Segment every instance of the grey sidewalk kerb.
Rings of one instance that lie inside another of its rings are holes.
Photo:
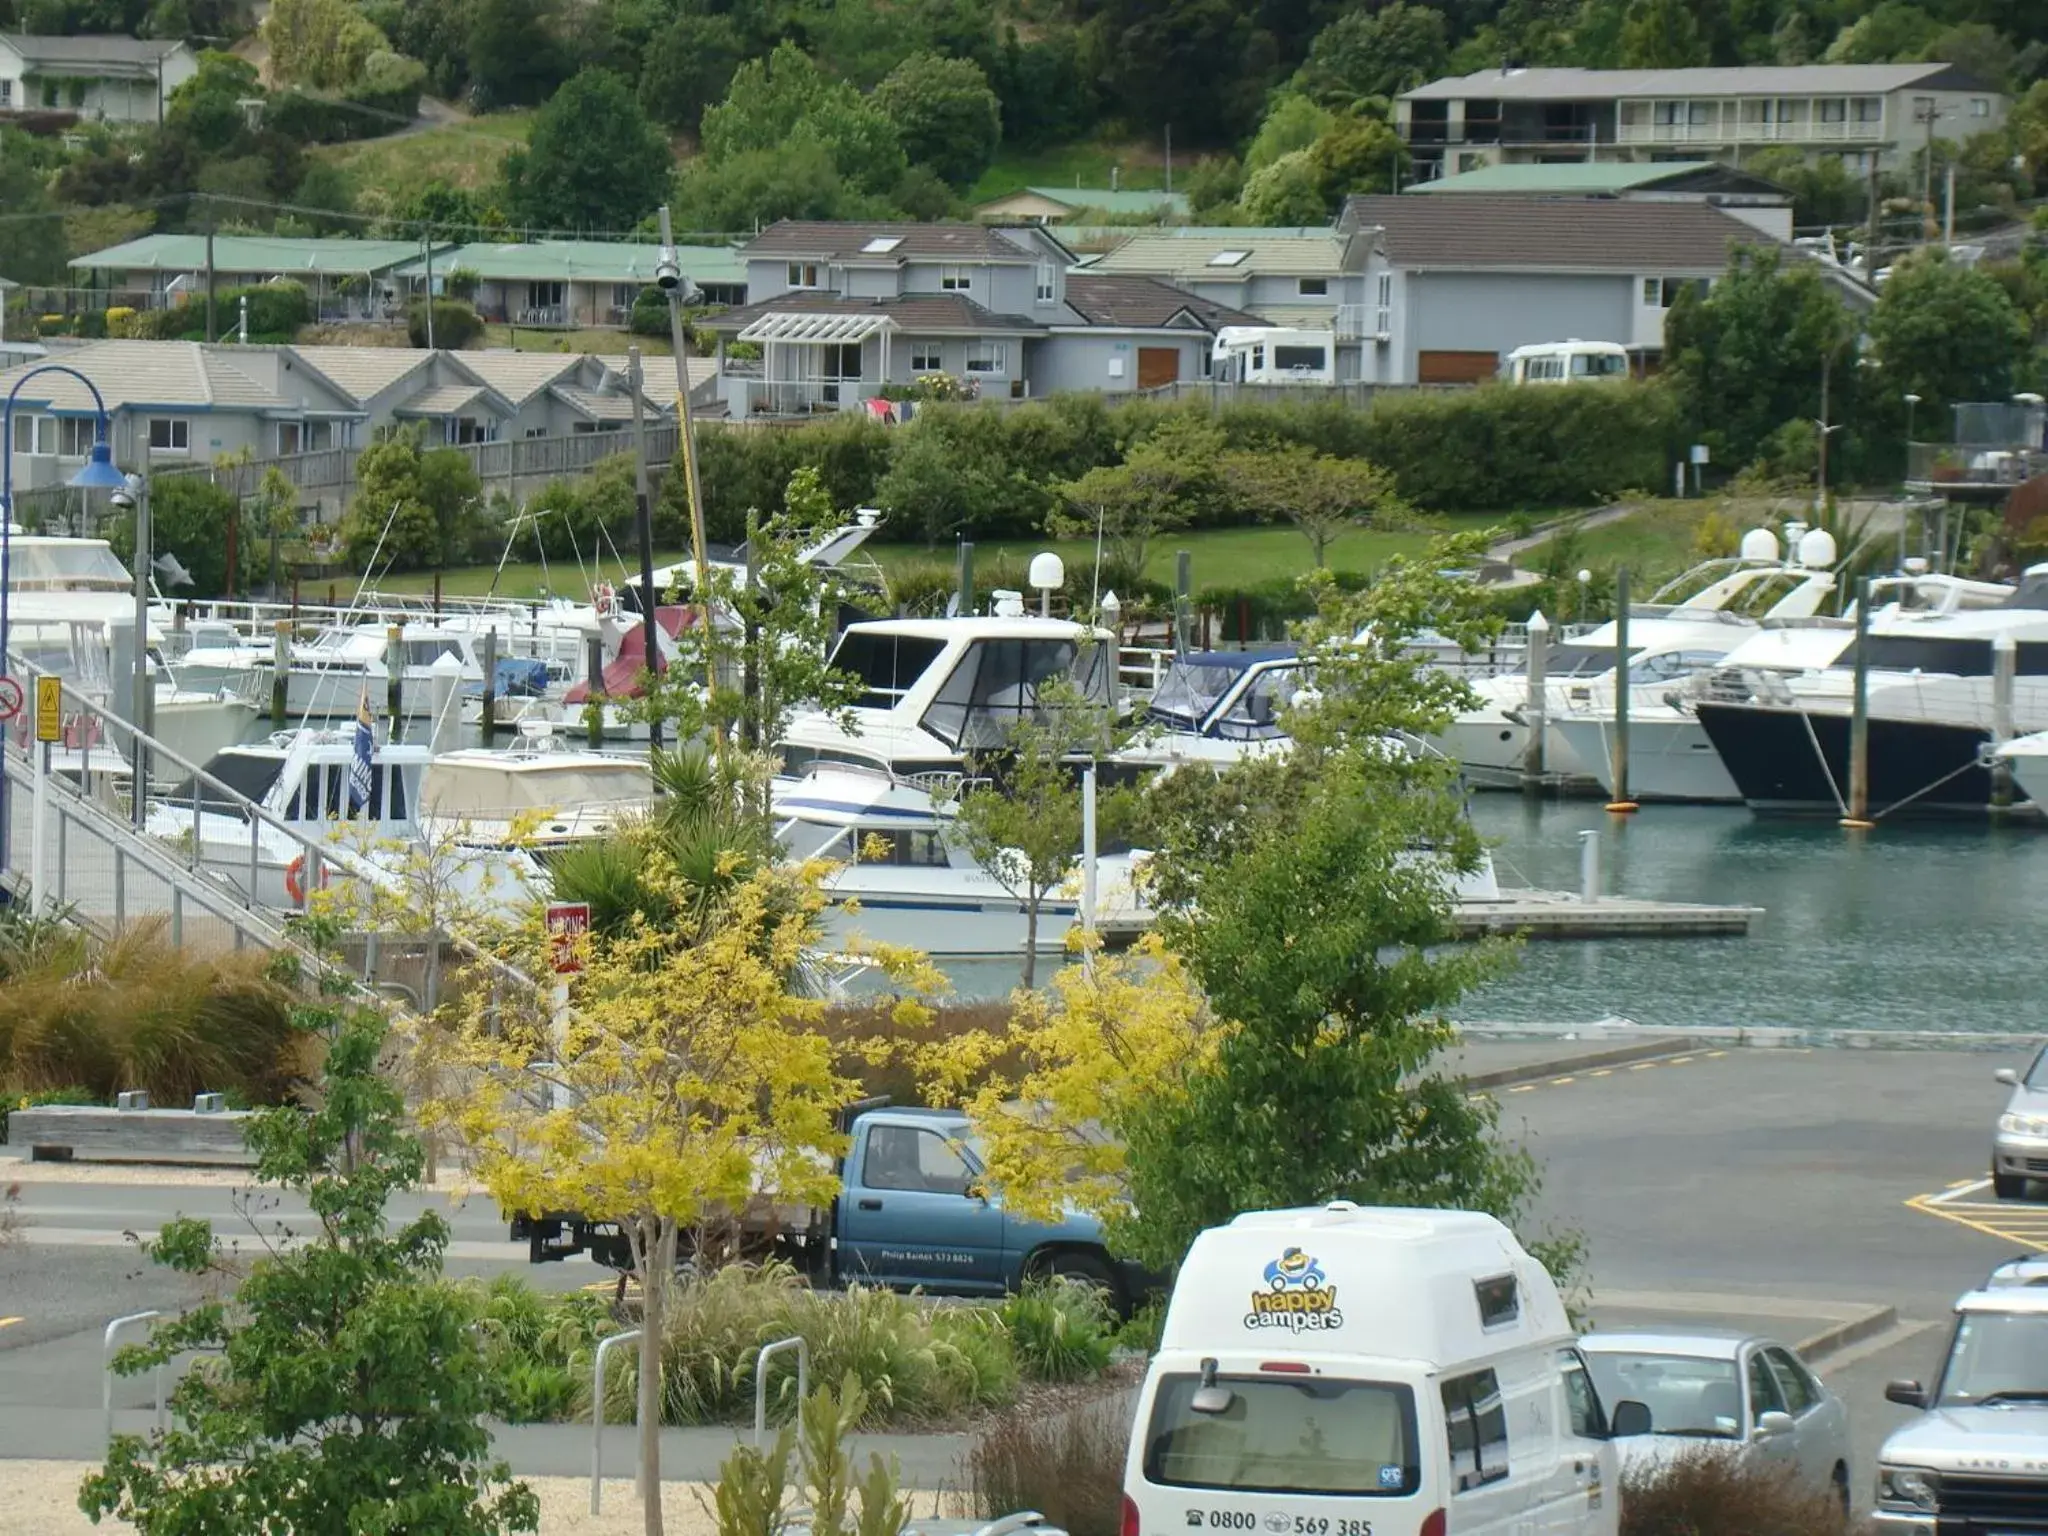
[[[1682,1054],[1698,1049],[1698,1043],[1684,1036],[1599,1048],[1544,1058],[1501,1068],[1462,1075],[1462,1083],[1469,1089],[1479,1090],[1508,1086]]]

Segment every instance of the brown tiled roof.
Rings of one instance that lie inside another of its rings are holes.
[[[1370,231],[1378,225],[1389,260],[1396,266],[1604,271],[1636,273],[1718,273],[1726,267],[1732,244],[1776,244],[1767,234],[1712,206],[1691,202],[1567,199],[1478,194],[1453,197],[1374,195],[1349,198],[1341,223],[1346,230]]]
[[[1066,281],[1066,303],[1092,325],[1138,328],[1165,328],[1184,311],[1210,331],[1226,325],[1257,325],[1265,323],[1246,312],[1208,300],[1161,280],[1144,276],[1071,272]]]
[[[762,302],[728,310],[707,317],[699,323],[719,331],[740,331],[757,319],[783,313],[834,315],[886,315],[905,331],[977,333],[995,330],[1042,332],[1046,327],[1026,317],[996,313],[958,294],[901,296],[886,298],[845,298],[809,291],[791,291]]]
[[[768,227],[742,250],[743,258],[812,258],[838,260],[898,261],[911,257],[947,260],[1031,263],[1038,259],[1032,252],[985,224],[893,222],[864,223],[784,220]],[[887,252],[864,252],[863,247],[874,241],[892,239],[900,242]]]

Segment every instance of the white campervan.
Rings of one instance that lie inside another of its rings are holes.
[[[1140,1396],[1126,1474],[1122,1536],[1192,1536],[1196,1530],[1287,1536],[1613,1536],[1618,1527],[1617,1459],[1602,1409],[1552,1279],[1495,1218],[1470,1212],[1368,1208],[1340,1202],[1327,1207],[1249,1213],[1197,1237],[1176,1280],[1161,1340]]]

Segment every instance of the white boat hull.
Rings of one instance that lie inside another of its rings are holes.
[[[988,896],[966,891],[953,895],[932,890],[864,891],[835,880],[830,887],[834,898],[819,919],[824,946],[843,951],[861,939],[871,944],[906,947],[937,957],[1010,956],[1024,953],[1027,921],[1023,903],[1000,891]],[[1062,951],[1077,915],[1073,898],[1048,896],[1040,907],[1037,940],[1039,953]]]
[[[1643,718],[1631,717],[1629,737],[1629,793],[1631,800],[1712,803],[1740,803],[1742,796],[1696,718],[1667,709]],[[1614,794],[1615,722],[1609,717],[1587,716],[1554,721],[1551,728],[1564,738],[1576,761],[1586,766],[1604,793]]]
[[[1491,707],[1461,713],[1433,742],[1442,752],[1459,763],[1467,782],[1476,787],[1518,787],[1527,767],[1529,728]],[[1553,721],[1545,730],[1544,767],[1546,774],[1575,778],[1588,777],[1588,770]]]

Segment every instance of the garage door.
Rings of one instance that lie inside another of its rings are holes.
[[[1424,384],[1465,384],[1476,383],[1495,377],[1499,369],[1499,355],[1494,352],[1473,351],[1423,350],[1417,354],[1417,380]]]
[[[1163,348],[1141,347],[1138,352],[1137,384],[1140,389],[1152,389],[1178,382],[1180,349],[1171,347]]]

